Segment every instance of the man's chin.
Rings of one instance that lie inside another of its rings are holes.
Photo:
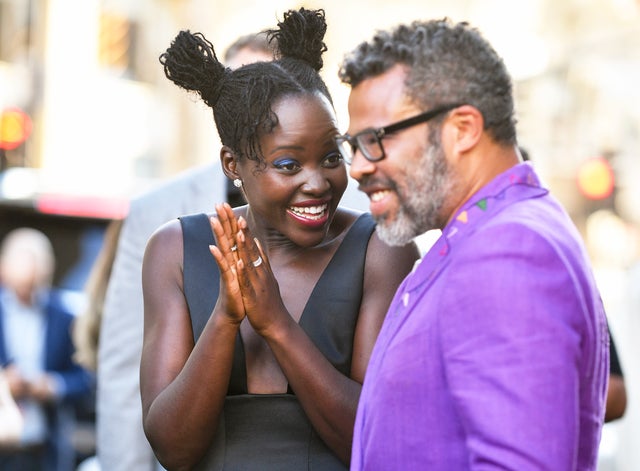
[[[392,246],[404,246],[413,240],[416,235],[409,225],[399,223],[399,221],[392,221],[394,222],[385,221],[383,217],[380,221],[376,219],[377,223],[376,230],[379,237],[385,244]]]

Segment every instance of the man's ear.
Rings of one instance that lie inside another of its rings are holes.
[[[480,111],[476,108],[470,105],[463,105],[451,111],[449,116],[446,121],[450,132],[449,136],[453,151],[457,154],[464,154],[474,148],[478,143],[482,137],[484,126],[484,120]]]
[[[239,176],[236,169],[237,163],[234,152],[227,146],[222,146],[220,153],[220,158],[222,169],[226,177],[232,180],[239,178]]]

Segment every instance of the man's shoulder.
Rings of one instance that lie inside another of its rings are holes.
[[[578,236],[575,226],[567,213],[557,200],[550,194],[546,194],[539,197],[520,200],[506,206],[503,211],[497,212],[494,217],[488,219],[488,227],[501,226],[503,230],[524,233],[532,232],[541,236],[546,239],[563,239],[568,238],[572,239]]]
[[[215,164],[211,164],[186,170],[171,178],[160,183],[153,188],[135,197],[131,202],[131,209],[134,210],[141,207],[145,208],[151,205],[155,207],[159,201],[165,200],[168,202],[180,202],[184,196],[204,192],[222,184],[222,172],[220,166]]]
[[[477,260],[487,256],[499,258],[503,264],[521,264],[524,259],[537,263],[544,263],[549,267],[555,266],[564,269],[568,264],[581,265],[585,264],[586,260],[584,243],[576,227],[564,209],[549,193],[540,197],[517,200],[490,215],[475,228],[468,238],[462,243],[456,260],[467,258]]]
[[[224,176],[219,164],[210,164],[185,171],[133,199],[130,205],[128,219],[145,220],[151,220],[155,224],[185,214],[210,211],[217,202],[222,202],[226,200],[224,190]]]

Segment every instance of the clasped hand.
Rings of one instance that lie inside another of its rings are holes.
[[[217,245],[209,247],[218,265],[220,272],[220,291],[218,299],[218,305],[232,321],[240,323],[246,316],[256,332],[264,336],[277,318],[277,314],[286,312],[280,295],[278,283],[274,276],[267,256],[257,239],[253,238],[245,219],[241,217],[237,218],[229,204],[216,205],[217,217],[210,217],[210,223]]]

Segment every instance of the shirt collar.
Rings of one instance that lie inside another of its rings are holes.
[[[430,274],[425,277],[425,273],[433,273],[434,268],[448,255],[453,244],[460,240],[482,221],[505,203],[510,204],[518,200],[542,196],[548,193],[547,189],[542,186],[541,182],[532,165],[525,161],[513,167],[498,175],[478,191],[459,209],[451,220],[444,228],[440,237],[415,267],[412,273],[405,281],[405,287],[409,291],[430,278]],[[505,197],[509,194],[509,198]]]
[[[506,194],[510,192],[509,204],[515,200],[541,196],[547,194],[548,190],[542,187],[541,182],[530,163],[524,162],[513,167],[498,175],[486,185],[473,195],[458,211],[442,231],[444,238],[449,242],[453,242],[456,237],[468,230],[501,206],[505,199]],[[512,192],[516,194],[511,196]]]

